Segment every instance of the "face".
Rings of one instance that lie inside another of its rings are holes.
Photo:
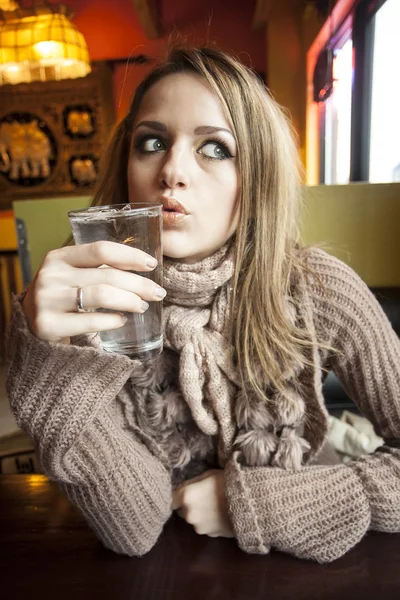
[[[238,216],[237,208],[239,192],[236,158],[237,149],[233,133],[223,114],[219,101],[214,93],[200,76],[185,73],[165,76],[146,93],[133,125],[132,144],[128,166],[129,203],[161,201],[163,205],[163,253],[168,257],[189,263],[196,262],[212,254],[228,240],[236,229]]]

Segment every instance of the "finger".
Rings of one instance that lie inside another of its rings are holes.
[[[150,294],[146,293],[141,297],[137,294],[109,286],[105,285],[89,286],[82,289],[82,303],[84,310],[105,309],[117,312],[127,312],[143,314],[150,307],[146,300],[153,301],[160,301],[161,297],[156,297],[154,293]],[[67,306],[64,307],[64,312],[77,312],[76,289],[71,289],[68,295],[70,299]],[[65,298],[63,304],[67,305]]]
[[[90,267],[98,267],[104,264],[125,270],[152,271],[157,265],[156,259],[138,248],[132,248],[121,243],[106,241],[98,241],[92,243],[65,247],[51,252],[47,255],[45,260],[49,261],[54,260],[61,260],[72,266],[81,268]]]
[[[82,269],[74,268],[68,275],[68,281],[72,287],[81,287],[86,289],[86,286],[103,284],[128,291],[136,294],[146,300],[160,300],[164,298],[166,294],[166,290],[160,286],[151,279],[147,277],[113,268],[94,268]]]
[[[99,307],[136,312],[137,302],[136,296],[147,301],[160,301],[166,296],[166,290],[150,279],[146,277],[112,268],[94,268],[82,269],[66,266],[57,270],[54,264],[50,274],[48,270],[43,270],[37,278],[36,289],[37,302],[41,309],[55,310],[62,313],[76,311],[76,294],[79,287],[83,288],[84,308],[95,308]],[[136,294],[135,298],[131,295],[132,305],[126,304],[127,297],[122,307],[118,304],[110,304],[110,297],[116,298],[120,290],[129,293]],[[98,286],[90,291],[89,286]],[[110,287],[116,288],[111,293]]]
[[[60,315],[56,313],[42,315],[37,321],[35,326],[36,330],[35,332],[39,338],[49,341],[58,341],[60,339],[84,334],[117,329],[123,326],[126,321],[126,317],[118,313],[107,313],[91,312],[93,313],[72,314],[72,313]]]
[[[122,311],[143,314],[149,308],[149,304],[136,294],[105,285],[91,286],[86,287],[82,290],[83,306],[85,310],[96,309],[102,308],[118,312]],[[72,308],[71,312],[76,312],[76,299],[72,304]]]
[[[115,312],[126,312],[142,314],[150,307],[146,300],[153,301],[162,299],[145,294],[143,298],[133,293],[127,292],[111,286],[102,285],[100,286],[89,286],[82,289],[82,305],[84,310],[106,309]],[[42,312],[56,313],[61,318],[66,313],[77,313],[77,288],[67,288],[65,289],[46,290],[46,294],[41,293],[39,306]]]

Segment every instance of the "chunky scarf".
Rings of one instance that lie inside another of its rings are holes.
[[[234,268],[232,244],[228,243],[213,255],[195,264],[188,265],[166,259],[164,265],[164,286],[168,293],[164,305],[164,346],[179,353],[179,381],[182,394],[198,427],[207,436],[218,436],[218,452],[220,464],[224,466],[234,450],[239,452],[241,463],[251,466],[271,465],[289,469],[300,469],[305,457],[310,449],[310,443],[303,438],[305,426],[305,407],[297,377],[288,378],[286,392],[272,394],[271,403],[261,402],[248,389],[246,394],[241,387],[232,358],[233,354],[228,328],[231,287],[230,282]],[[322,439],[319,435],[314,446],[321,446]]]

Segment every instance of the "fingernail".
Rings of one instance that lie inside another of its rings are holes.
[[[155,289],[155,296],[159,298],[164,298],[166,295],[166,290],[159,286],[158,285]]]
[[[155,268],[157,266],[158,262],[155,258],[151,257],[148,257],[146,263],[147,266],[151,268]]]
[[[125,324],[128,318],[127,316],[122,313],[119,313],[121,318],[122,324]]]
[[[143,301],[141,303],[141,307],[143,311],[144,312],[148,310],[149,306],[149,304],[147,302]]]

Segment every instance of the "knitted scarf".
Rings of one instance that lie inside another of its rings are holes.
[[[232,243],[228,243],[211,256],[195,264],[185,264],[166,259],[164,263],[164,286],[168,293],[164,305],[164,346],[179,353],[179,380],[181,392],[200,430],[210,437],[218,434],[218,453],[221,466],[225,465],[234,450],[238,451],[241,462],[249,466],[271,465],[289,469],[300,469],[305,455],[310,449],[310,444],[304,439],[305,407],[297,382],[297,377],[288,378],[285,393],[270,393],[271,403],[262,402],[249,390],[242,390],[232,358],[233,354],[228,328],[231,289],[230,282],[234,269]]]

